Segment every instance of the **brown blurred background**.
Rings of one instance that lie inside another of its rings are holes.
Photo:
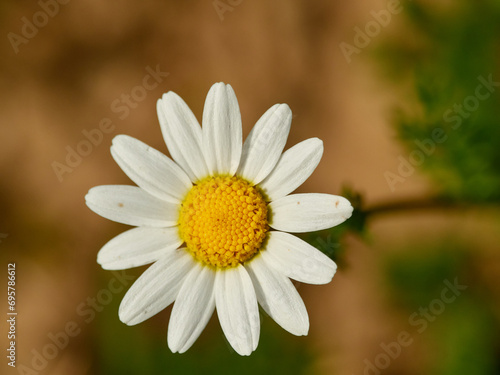
[[[232,85],[239,100],[245,136],[258,118],[274,103],[288,103],[294,115],[287,147],[307,138],[318,137],[324,141],[325,153],[318,169],[299,190],[338,194],[346,183],[363,193],[367,206],[382,202],[424,196],[432,190],[422,176],[415,174],[392,193],[384,177],[384,171],[395,169],[401,149],[388,120],[391,106],[406,99],[393,91],[370,60],[370,47],[353,56],[349,64],[338,45],[343,42],[352,43],[354,26],[363,27],[370,18],[370,11],[386,8],[385,1],[204,1],[71,1],[51,9],[54,13],[35,35],[13,44],[12,33],[22,36],[23,16],[30,21],[42,8],[38,2],[4,1],[0,5],[2,44],[1,58],[0,217],[2,276],[9,262],[17,262],[18,345],[16,362],[32,368],[33,350],[41,351],[50,340],[48,335],[65,329],[67,322],[75,321],[82,330],[40,373],[53,374],[90,374],[102,359],[95,344],[102,332],[97,319],[85,323],[87,316],[77,312],[78,307],[105,287],[113,274],[100,270],[95,254],[106,241],[127,228],[94,215],[84,204],[84,195],[94,185],[131,183],[110,157],[109,145],[116,134],[129,134],[166,153],[156,115],[155,102],[164,92],[174,91],[184,99],[200,121],[205,97],[211,85],[219,80]],[[324,286],[299,286],[310,315],[311,327],[309,337],[298,339],[290,335],[288,340],[300,340],[315,352],[308,373],[327,374],[363,374],[366,358],[373,359],[380,351],[380,342],[393,340],[404,326],[387,305],[379,284],[382,271],[377,260],[393,243],[410,242],[425,234],[430,240],[439,227],[472,238],[487,237],[492,249],[498,240],[491,229],[479,224],[482,216],[469,213],[467,217],[434,212],[376,218],[370,224],[371,239],[365,242],[353,235],[346,238],[345,266],[341,268],[331,284]],[[85,137],[82,131],[96,130],[103,119],[111,119],[113,129],[83,157],[58,177],[54,163],[67,164],[68,147],[74,150]],[[417,374],[426,350],[422,342],[404,351],[385,373]],[[142,328],[165,341],[168,311],[142,324]],[[139,89],[150,69],[162,72],[154,89]],[[103,307],[118,326],[117,306],[125,290],[114,295],[113,305]],[[498,255],[486,254],[490,277],[499,273]],[[390,38],[402,20],[395,14],[390,33],[383,28],[377,38]],[[0,338],[2,349],[7,342],[3,322]],[[7,311],[6,298],[0,297],[1,312]],[[126,104],[123,95],[132,95],[131,105]],[[0,373],[11,370],[2,361]],[[221,330],[213,320],[211,331]]]

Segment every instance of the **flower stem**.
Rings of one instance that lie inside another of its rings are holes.
[[[468,209],[479,206],[477,204],[445,200],[433,197],[429,198],[415,199],[378,203],[368,208],[363,212],[368,216],[371,216],[385,214],[408,211],[427,210],[435,210],[444,209],[449,210]]]

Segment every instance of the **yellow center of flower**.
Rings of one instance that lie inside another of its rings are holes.
[[[203,179],[193,186],[181,204],[179,224],[180,235],[195,258],[208,265],[218,268],[234,267],[252,258],[259,250],[268,230],[267,217],[267,205],[261,193],[246,181],[237,177],[217,176]]]

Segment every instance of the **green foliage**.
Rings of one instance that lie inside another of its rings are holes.
[[[402,249],[403,253],[386,258],[387,280],[392,299],[408,316],[422,308],[428,308],[433,299],[440,299],[445,280],[453,281],[457,277],[460,285],[468,286],[454,301],[447,303],[442,314],[433,316],[433,320],[428,322],[430,328],[422,333],[428,341],[432,360],[428,374],[434,375],[488,375],[496,373],[497,359],[495,343],[499,332],[499,323],[493,314],[490,301],[494,300],[493,296],[485,296],[485,290],[475,281],[479,278],[470,269],[470,252],[450,241],[441,245],[418,246],[419,248]]]
[[[471,1],[461,0],[438,6],[421,5],[417,2],[405,3],[406,14],[409,22],[406,30],[401,32],[405,39],[398,43],[388,44],[381,49],[382,61],[394,78],[399,81],[406,75],[414,82],[417,102],[413,110],[399,110],[396,118],[398,133],[410,152],[419,149],[415,141],[432,140],[435,129],[443,129],[445,141],[438,143],[434,141],[436,148],[427,154],[422,169],[428,173],[441,189],[441,193],[454,199],[475,202],[500,202],[500,119],[500,86],[494,87],[492,92],[483,86],[477,95],[477,88],[490,78],[495,82],[500,82],[500,7],[498,1]],[[408,109],[409,97],[400,106]]]
[[[491,313],[479,299],[468,296],[464,296],[463,300],[458,300],[446,313],[446,318],[438,322],[440,330],[434,339],[441,349],[437,354],[431,375],[481,375],[497,373],[495,368],[498,355],[495,351],[495,342],[498,329]]]
[[[378,56],[388,75],[397,83],[410,83],[412,94],[404,95],[393,119],[400,139],[407,147],[407,160],[413,152],[424,155],[419,168],[429,176],[439,190],[441,201],[454,204],[471,203],[489,204],[500,203],[500,0],[484,0],[476,1],[460,0],[451,2],[432,4],[413,1],[404,3],[406,23],[398,33],[401,37],[399,41],[387,43],[378,51]],[[497,344],[500,323],[494,314],[491,302],[494,298],[477,281],[481,279],[470,266],[478,249],[472,249],[443,240],[442,244],[416,243],[410,247],[398,249],[398,255],[386,258],[386,273],[391,300],[409,317],[429,307],[433,299],[440,299],[444,280],[458,280],[469,287],[455,301],[448,303],[440,316],[428,321],[430,328],[423,333],[431,361],[426,373],[433,375],[485,375],[498,373]]]
[[[389,289],[398,305],[399,306],[408,310],[415,310],[429,303],[429,299],[433,296],[438,296],[443,288],[443,280],[452,280],[460,275],[461,267],[466,258],[466,254],[461,247],[455,246],[446,247],[444,248],[438,245],[431,245],[421,244],[410,248],[402,249],[404,256],[399,255],[386,259],[385,273],[387,277]]]

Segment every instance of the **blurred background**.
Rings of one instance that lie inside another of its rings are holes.
[[[316,374],[483,375],[500,374],[500,214],[500,0],[381,1],[257,1],[235,0],[179,1],[1,1],[0,6],[1,51],[0,64],[0,253],[2,282],[7,285],[7,264],[16,262],[17,354],[15,370],[3,358],[0,373],[71,375],[88,374]],[[128,227],[100,218],[84,205],[84,195],[94,185],[131,184],[108,153],[113,136],[126,133],[166,153],[156,115],[155,102],[167,90],[180,94],[200,121],[205,97],[211,85],[219,80],[232,85],[240,102],[245,136],[259,117],[274,103],[288,103],[294,115],[287,147],[312,136],[321,138],[325,145],[324,157],[312,177],[297,191],[345,194],[357,208],[354,216],[340,227],[304,237],[339,263],[339,270],[331,283],[323,286],[296,285],[308,308],[311,325],[309,337],[292,337],[263,313],[260,345],[248,359],[237,356],[226,342],[215,316],[187,354],[171,354],[165,342],[170,308],[136,327],[128,327],[119,321],[117,310],[123,295],[145,267],[115,273],[102,270],[95,260],[99,247]],[[2,318],[0,340],[3,351],[9,347],[7,319]],[[0,299],[1,312],[8,313],[6,285]]]

